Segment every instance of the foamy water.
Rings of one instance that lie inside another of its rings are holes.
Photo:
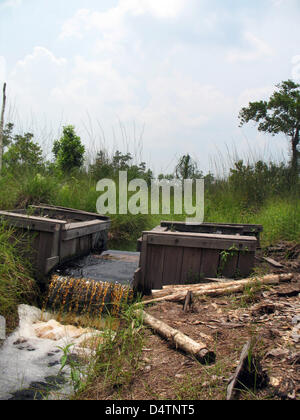
[[[60,362],[63,352],[59,347],[63,348],[69,344],[73,343],[78,345],[88,334],[83,334],[78,338],[70,337],[66,328],[64,336],[56,341],[50,339],[37,337],[36,326],[41,325],[40,321],[48,321],[54,318],[50,313],[42,313],[41,309],[25,305],[20,305],[18,309],[19,319],[19,327],[4,341],[3,345],[0,349],[0,400],[6,400],[15,397],[14,393],[23,389],[29,389],[32,383],[41,382],[47,382],[46,378],[58,376],[61,366]],[[65,393],[71,392],[70,386],[65,385],[61,392],[62,399]],[[69,367],[63,370],[66,371],[66,379],[68,379]],[[59,399],[59,391],[55,396]],[[60,337],[62,327],[60,324]]]

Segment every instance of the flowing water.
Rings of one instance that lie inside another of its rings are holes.
[[[65,398],[72,390],[69,384],[70,368],[68,367],[61,373],[61,359],[63,355],[63,349],[72,343],[72,354],[80,354],[82,344],[87,338],[101,334],[100,331],[75,327],[74,324],[78,324],[78,317],[88,317],[97,321],[97,325],[107,329],[106,322],[100,323],[101,319],[105,320],[108,314],[116,318],[123,304],[130,303],[133,298],[133,291],[127,281],[121,276],[123,284],[117,283],[118,272],[122,272],[122,263],[124,268],[125,278],[132,277],[137,265],[137,259],[130,254],[128,258],[119,253],[118,259],[107,254],[103,257],[94,258],[93,263],[87,266],[87,270],[90,274],[90,267],[93,267],[95,279],[76,278],[76,273],[71,277],[53,276],[48,289],[48,293],[42,309],[20,304],[18,309],[19,317],[19,327],[4,342],[0,350],[0,400],[19,399]],[[99,281],[99,278],[104,278],[105,270],[114,274],[114,282]],[[74,325],[65,326],[67,322]],[[114,272],[113,267],[117,267]]]

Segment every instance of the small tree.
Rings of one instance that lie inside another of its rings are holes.
[[[204,177],[202,172],[198,170],[197,164],[192,158],[189,154],[188,154],[181,157],[178,162],[175,169],[176,178],[183,179],[181,180],[190,179],[195,179]]]
[[[291,167],[294,173],[298,173],[299,166],[298,159],[299,154],[298,149],[300,142],[300,85],[295,83],[291,80],[288,80],[276,85],[277,89],[273,94],[268,101],[250,102],[248,107],[243,108],[239,114],[240,126],[251,121],[258,123],[258,131],[265,132],[273,134],[283,133],[289,137],[291,142]]]
[[[16,169],[20,168],[24,169],[38,169],[42,166],[43,162],[42,151],[39,145],[33,141],[34,134],[30,133],[25,133],[22,135],[12,135],[13,127],[13,123],[8,123],[4,131],[3,142],[4,147],[8,149],[3,155],[3,162],[6,168],[11,169]]]
[[[52,151],[56,159],[58,165],[64,172],[68,172],[76,168],[81,168],[84,162],[84,158],[85,148],[81,141],[80,137],[76,135],[74,126],[71,125],[63,127],[63,133],[62,137],[54,142],[53,149]]]

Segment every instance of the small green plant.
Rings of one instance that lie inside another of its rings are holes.
[[[239,250],[238,249],[235,245],[232,245],[228,250],[224,250],[220,252],[220,262],[219,264],[217,276],[220,277],[224,276],[223,275],[224,269],[227,263],[236,255]]]
[[[254,303],[259,299],[259,294],[260,296],[263,286],[261,282],[259,282],[255,277],[254,279],[250,281],[245,285],[244,289],[243,294],[240,300],[240,306],[243,307],[248,307],[248,306],[253,304]]]
[[[73,356],[70,350],[72,346],[74,346],[75,345],[71,343],[64,347],[60,347],[58,346],[59,349],[63,351],[63,355],[61,359],[61,365],[60,372],[68,365],[70,366],[71,374],[70,372],[71,382],[72,386],[75,393],[79,392],[83,389],[85,385],[83,379],[82,379],[84,375],[83,374],[82,369],[84,365],[76,360]]]

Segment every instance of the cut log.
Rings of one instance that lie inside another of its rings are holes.
[[[245,285],[252,284],[271,285],[275,285],[283,282],[287,282],[292,280],[294,274],[280,274],[278,275],[268,275],[264,277],[260,278],[250,278],[242,280],[229,282],[212,284],[206,285],[201,284],[197,285],[190,285],[188,289],[193,292],[194,296],[212,296],[212,297],[241,292],[244,290]],[[155,295],[154,299],[143,301],[144,304],[148,304],[162,301],[179,302],[184,301],[186,297],[186,287],[182,288],[166,289],[161,292],[164,292],[163,296],[159,295],[158,293]],[[169,294],[165,295],[166,291]]]
[[[215,353],[207,349],[207,345],[203,343],[196,342],[178,330],[171,327],[165,323],[146,313],[145,311],[139,310],[138,312],[143,318],[145,325],[148,325],[153,331],[169,341],[175,345],[176,347],[193,356],[201,363],[214,363],[215,359]]]
[[[266,284],[276,284],[279,282],[288,282],[292,280],[294,274],[282,274],[278,275],[277,274],[273,275],[268,275],[264,277],[260,278],[250,278],[239,280],[233,280],[223,279],[219,282],[204,284],[202,283],[190,285],[181,285],[167,286],[162,290],[158,290],[152,291],[152,298],[157,298],[170,295],[178,292],[182,291],[186,293],[187,289],[192,291],[201,290],[209,290],[219,288],[224,288],[229,287],[235,285],[243,284],[247,284],[252,281],[256,280],[261,281]],[[275,283],[272,282],[275,281]]]

